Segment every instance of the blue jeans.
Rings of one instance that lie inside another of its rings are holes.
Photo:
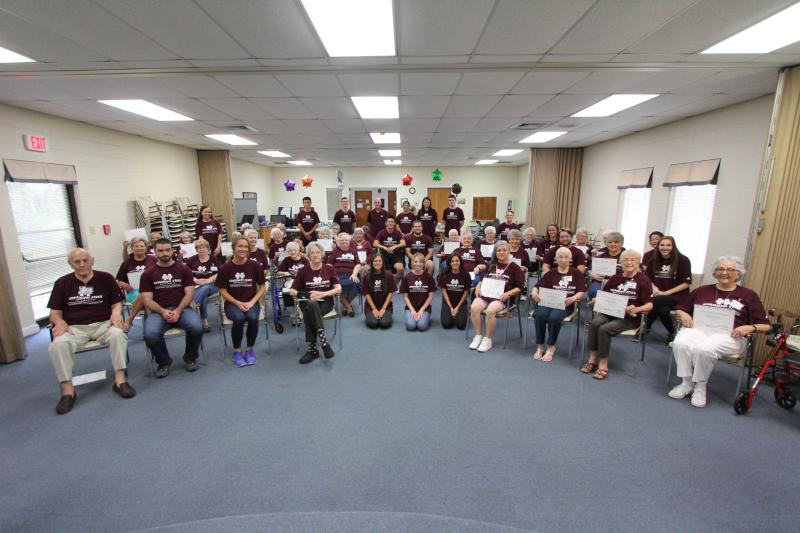
[[[601,281],[592,280],[589,285],[587,292],[587,301],[594,299],[598,291],[602,285]]]
[[[564,310],[550,308],[542,306],[537,306],[534,319],[536,334],[536,340],[537,344],[541,345],[545,344],[545,330],[549,327],[549,334],[547,340],[547,346],[555,346],[561,328],[563,319],[572,312],[571,306]]]
[[[244,333],[244,324],[247,323],[247,327],[246,338],[248,347],[252,347],[255,343],[258,334],[259,322],[260,304],[256,304],[245,313],[234,305],[225,303],[225,314],[233,323],[231,330],[232,343],[235,350],[241,349],[242,340]]]
[[[170,365],[172,360],[167,349],[164,334],[168,329],[175,328],[183,329],[186,334],[185,352],[183,357],[184,361],[195,361],[198,356],[198,351],[202,337],[202,321],[197,313],[188,308],[183,310],[177,322],[173,323],[167,323],[160,314],[150,312],[144,323],[144,338],[158,365]]]
[[[352,294],[357,293],[358,289],[358,283],[352,281],[349,274],[340,274],[339,277],[340,284],[342,288],[342,292],[346,294]]]
[[[195,288],[193,300],[199,307],[201,319],[205,320],[208,317],[207,312],[207,301],[210,296],[218,293],[218,288],[212,283],[208,284],[202,285]]]
[[[430,326],[430,319],[431,313],[429,309],[424,312],[418,321],[414,321],[411,310],[406,309],[405,314],[406,330],[411,331],[416,330],[423,331],[427,330]]]

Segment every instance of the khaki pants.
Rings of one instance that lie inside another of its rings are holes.
[[[50,358],[59,382],[71,381],[75,358],[75,353],[85,347],[88,342],[96,341],[102,344],[108,344],[111,356],[112,363],[115,371],[126,369],[127,336],[121,329],[111,326],[110,320],[86,325],[70,325],[71,333],[67,332],[58,337],[54,338],[49,347]]]

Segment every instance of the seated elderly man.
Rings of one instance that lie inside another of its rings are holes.
[[[69,252],[68,262],[75,272],[63,276],[55,282],[49,301],[53,340],[49,348],[50,358],[62,388],[62,395],[56,407],[57,414],[66,414],[71,410],[78,396],[72,383],[72,373],[76,352],[92,341],[108,344],[115,373],[115,382],[111,389],[124,398],[132,398],[136,392],[125,380],[127,338],[123,330],[121,294],[114,277],[109,273],[93,270],[94,259],[86,249],[76,248]]]

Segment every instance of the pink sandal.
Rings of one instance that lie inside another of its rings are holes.
[[[553,360],[555,353],[554,351],[547,351],[541,359],[542,361],[546,362],[550,362]]]
[[[542,360],[544,356],[544,352],[540,349],[542,348],[538,348],[536,352],[533,355],[533,359],[536,360]]]

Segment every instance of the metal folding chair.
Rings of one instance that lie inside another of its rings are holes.
[[[227,330],[231,329],[233,325],[233,321],[228,318],[224,311],[224,298],[220,297],[217,301],[217,312],[219,320],[219,332],[223,342],[220,352],[223,363],[227,360],[226,348],[228,347]],[[267,352],[271,354],[271,340],[269,334],[269,322],[267,308],[267,292],[266,290],[259,303],[260,309],[258,318],[259,322],[263,322],[263,327],[265,334],[265,339],[268,345]]]
[[[580,306],[581,302],[576,302],[574,306],[573,312],[562,320],[562,327],[569,324],[570,328],[569,360],[573,359],[573,354],[574,348],[580,340]],[[526,324],[524,328],[523,347],[523,352],[526,348],[529,328],[531,323],[535,318],[535,314],[527,310],[534,308],[534,301],[529,296],[526,308]]]
[[[503,348],[506,347],[508,336],[509,320],[514,319],[510,315],[516,310],[518,321],[519,332],[520,338],[524,338],[524,335],[522,325],[521,308],[519,304],[521,293],[512,298],[509,298],[506,302],[505,308],[496,314],[496,320],[505,320],[505,327],[503,343]],[[465,339],[469,340],[471,321],[472,320],[468,319],[465,334]],[[483,322],[485,323],[486,312],[485,309],[481,313]]]
[[[171,339],[178,338],[187,336],[185,330],[177,327],[173,327],[164,332],[164,338],[165,342]],[[148,358],[148,363],[152,375],[155,376],[157,368],[154,356],[146,342],[144,343]],[[204,349],[203,338],[201,337],[198,354],[198,361],[201,356],[205,361],[206,366],[209,361]],[[146,320],[150,312],[146,307],[144,313],[144,320]],[[195,309],[194,312],[198,312]]]
[[[341,304],[339,295],[334,295],[334,306],[327,314],[322,317],[324,321],[334,320],[334,329],[333,334],[329,339],[331,342],[338,337],[338,347],[341,352],[343,344],[343,332],[341,331]],[[296,349],[299,353],[301,343],[300,337],[302,328],[304,331],[303,322],[298,320],[298,324],[296,328]],[[305,298],[296,298],[294,308],[295,309],[294,316],[296,320],[301,316],[300,303],[307,301],[309,300]]]
[[[647,312],[641,313],[641,319],[639,327],[623,331],[613,337],[626,337],[630,338],[632,342],[640,344],[640,356],[639,365],[635,365],[633,372],[629,375],[634,378],[637,376],[639,367],[644,365],[644,361],[646,345],[646,332]],[[582,363],[587,360],[585,345],[588,334],[588,330],[590,326],[590,321],[585,322],[586,331],[582,343]]]
[[[77,386],[107,379],[107,372],[104,368],[104,370],[78,375],[73,375],[72,380],[73,386]],[[83,348],[75,351],[75,355],[83,354],[97,351],[109,348],[108,343],[102,343],[93,340],[88,342]],[[50,338],[50,341],[53,342],[52,323],[47,327]],[[126,362],[130,364],[130,359],[128,350],[126,346]]]

